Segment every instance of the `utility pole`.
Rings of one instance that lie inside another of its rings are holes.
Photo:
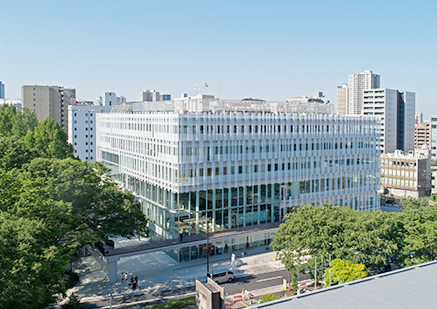
[[[322,282],[321,284],[321,288],[323,288],[324,276],[324,268],[323,261],[324,259],[322,254],[321,259],[322,259],[321,262],[321,278]]]
[[[314,290],[317,290],[317,257],[315,257],[315,277]]]
[[[329,254],[329,266],[330,270],[329,275],[329,286],[331,286],[331,269],[332,271],[331,264],[331,254]]]
[[[208,225],[208,220],[206,217],[206,237],[207,243],[206,247],[207,253],[207,273],[209,273],[209,242]]]

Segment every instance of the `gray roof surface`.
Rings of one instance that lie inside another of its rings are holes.
[[[363,279],[301,295],[287,298],[265,304],[256,305],[257,308],[280,309],[289,309],[328,308],[346,308],[355,309],[370,308],[374,309],[383,308],[437,308],[437,290],[435,284],[437,277],[437,261],[431,262]]]

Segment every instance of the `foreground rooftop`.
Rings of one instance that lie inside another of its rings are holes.
[[[435,295],[435,290],[434,281],[437,276],[437,261],[430,262],[382,274],[377,275],[308,293],[254,306],[255,308],[282,309],[336,308],[350,308],[359,309],[370,308],[374,309],[401,308],[437,308],[437,299]]]

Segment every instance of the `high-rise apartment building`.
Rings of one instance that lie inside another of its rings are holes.
[[[419,123],[415,125],[415,148],[420,148],[425,145],[431,149],[430,138],[430,123],[431,122],[427,121],[425,122]]]
[[[400,92],[397,90],[382,88],[376,89],[365,89],[363,92],[363,114],[375,116],[380,119],[380,149],[382,153],[394,152],[396,150],[400,150],[407,152],[414,149],[415,141],[414,119],[415,111],[415,93],[409,92]]]
[[[416,111],[415,114],[415,124],[419,124],[424,122],[423,119],[423,113],[419,111]]]
[[[359,115],[362,113],[363,105],[363,93],[364,89],[371,89],[380,88],[380,75],[374,74],[369,70],[365,70],[364,72],[353,74],[348,75],[348,114],[353,115]]]
[[[141,92],[140,101],[143,102],[152,102],[161,101],[161,98],[160,93],[154,90],[143,90],[145,91]]]
[[[430,118],[430,142],[431,156],[431,160],[437,160],[437,115],[431,115]]]
[[[68,133],[68,106],[72,105],[76,103],[76,89],[70,89],[58,86],[44,86],[38,85],[28,86],[22,86],[22,108],[26,107],[37,114],[38,121],[42,121],[48,117],[49,117],[58,123],[64,131]]]
[[[337,89],[337,113],[340,115],[347,115],[348,113],[348,88],[347,84],[343,84],[342,86],[338,86]]]
[[[271,238],[270,233],[289,212],[304,204],[319,205],[322,201],[363,211],[379,209],[379,153],[376,148],[379,135],[379,123],[375,117],[334,115],[332,104],[279,102],[256,100],[222,100],[200,95],[196,97],[156,103],[133,103],[114,107],[110,113],[97,114],[97,159],[110,167],[114,174],[114,178],[137,195],[148,218],[152,239],[165,239],[178,237],[179,230],[187,235],[238,229],[251,229],[255,226],[265,228],[226,243],[218,240],[211,245],[215,254],[227,253],[230,246],[235,246],[235,250],[257,246],[261,240],[268,243]],[[175,250],[174,258],[181,261],[199,258],[200,245]]]
[[[4,99],[5,97],[5,86],[0,80],[0,99]]]

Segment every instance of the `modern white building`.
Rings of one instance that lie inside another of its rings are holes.
[[[369,70],[365,70],[364,72],[353,74],[348,75],[348,114],[355,115],[359,115],[362,113],[363,103],[363,93],[364,89],[369,89],[380,88],[380,75],[374,74]]]
[[[240,100],[222,100],[200,95],[195,97],[155,103],[126,104],[113,108],[110,114],[97,113],[97,160],[103,162],[111,168],[114,178],[136,194],[141,202],[144,213],[148,216],[152,239],[166,239],[178,237],[178,230],[186,235],[258,227],[278,222],[289,212],[304,204],[318,205],[325,202],[364,211],[379,209],[379,153],[378,149],[379,123],[375,117],[333,115],[332,104],[279,102]],[[269,241],[272,236],[267,233],[243,239],[242,249],[258,245],[260,240]],[[191,259],[199,257],[198,248],[185,248],[183,255]],[[212,248],[226,248],[227,244],[218,241]],[[227,251],[217,249],[216,255]]]
[[[0,99],[0,105],[6,104],[7,105],[11,105],[15,106],[15,108],[19,111],[21,111],[22,108],[21,99],[6,99],[2,98],[4,99]]]
[[[118,98],[114,92],[107,92],[100,97],[102,102],[101,105],[71,105],[68,109],[68,142],[72,144],[74,149],[74,155],[82,160],[87,160],[93,163],[96,159],[96,114],[101,113],[109,113],[112,107],[115,106]]]
[[[395,150],[400,150],[407,152],[414,149],[415,141],[414,114],[415,116],[415,93],[411,92],[400,92],[397,90],[382,88],[376,89],[365,89],[363,92],[363,115],[371,115],[380,118],[380,148],[382,153],[386,153],[395,152]]]

